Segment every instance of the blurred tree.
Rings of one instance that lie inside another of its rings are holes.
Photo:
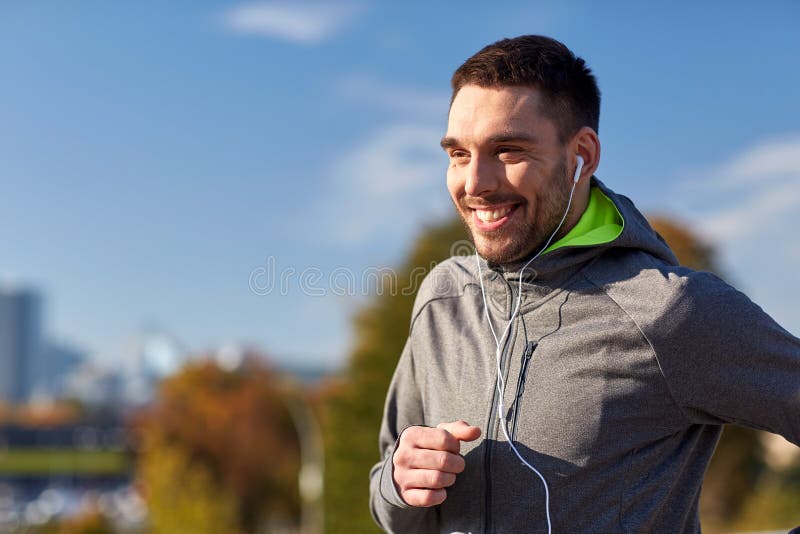
[[[695,270],[712,272],[722,277],[715,251],[712,246],[702,240],[684,224],[678,222],[673,218],[663,215],[654,215],[647,218],[651,225],[664,239],[673,251],[681,264],[690,267]]]
[[[191,532],[197,534],[214,534],[222,532],[233,534],[239,533],[235,497],[214,481],[209,469],[198,461],[191,462],[191,454],[177,445],[167,443],[158,431],[148,430],[143,437],[143,451],[140,468],[140,477],[146,489],[151,534],[174,534],[182,532]]]
[[[4,530],[1,532],[25,532],[31,534],[116,534],[111,521],[95,506],[93,506],[83,512],[73,517],[70,517],[60,521],[55,520],[41,526],[27,527],[23,530],[22,529],[12,530]]]
[[[14,406],[4,400],[0,400],[0,424],[5,424],[13,421],[14,411]]]
[[[368,471],[379,458],[377,439],[386,392],[395,367],[407,337],[413,303],[419,284],[433,265],[451,256],[452,245],[467,238],[460,220],[453,220],[425,230],[414,245],[409,258],[396,272],[396,279],[381,279],[372,299],[356,316],[354,321],[355,345],[342,381],[328,386],[327,405],[323,420],[326,439],[326,490],[325,494],[326,532],[380,532],[370,516],[368,504]]]
[[[769,470],[761,476],[754,490],[752,497],[745,502],[742,509],[731,526],[731,530],[743,531],[766,530],[785,530],[789,527],[800,527],[800,462],[796,462],[784,471],[775,471]]]
[[[115,530],[110,522],[99,510],[95,509],[76,517],[66,520],[60,526],[57,534],[114,534]]]
[[[168,481],[159,480],[158,462],[171,467],[194,485],[193,493],[215,499],[226,493],[234,499],[236,523],[244,532],[262,531],[270,524],[296,525],[299,517],[298,479],[299,461],[298,437],[284,397],[290,393],[283,388],[277,376],[264,365],[264,359],[249,353],[235,370],[225,370],[210,360],[193,363],[162,383],[154,404],[139,423],[141,434],[157,446],[143,448],[140,473],[150,496],[149,506],[170,513],[170,504],[157,500],[170,495],[169,491],[153,494],[154,489],[171,487]],[[227,517],[227,506],[223,498],[217,517]],[[184,486],[176,481],[171,491],[179,493]],[[231,532],[229,528],[215,532]]]

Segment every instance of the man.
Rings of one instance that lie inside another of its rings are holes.
[[[627,198],[615,193],[593,176],[601,155],[598,133],[600,94],[591,71],[560,42],[536,35],[495,42],[466,61],[454,74],[448,128],[442,144],[449,157],[447,187],[480,256],[453,257],[437,266],[421,286],[414,306],[409,336],[388,393],[380,436],[382,459],[371,471],[371,509],[378,524],[392,532],[699,532],[698,499],[704,473],[724,423],[737,423],[778,433],[800,445],[800,341],[785,331],[748,298],[714,276],[678,266],[674,255]]]

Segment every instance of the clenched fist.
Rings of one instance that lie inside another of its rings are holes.
[[[435,428],[413,426],[405,429],[401,435],[398,446],[393,456],[394,482],[402,499],[411,506],[428,507],[441,504],[447,497],[445,488],[454,484],[457,475],[463,471],[465,466],[464,458],[460,454],[460,441],[473,441],[481,435],[480,429],[463,421],[456,421],[448,423],[441,423]]]

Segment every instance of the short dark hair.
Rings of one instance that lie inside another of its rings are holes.
[[[583,59],[577,56],[559,41],[540,35],[525,35],[509,39],[503,39],[485,47],[467,60],[454,72],[451,82],[452,90],[451,104],[462,87],[470,84],[482,87],[531,86],[540,90],[544,98],[542,112],[556,123],[561,141],[565,142],[584,126],[588,126],[599,132],[600,93],[595,77]]]

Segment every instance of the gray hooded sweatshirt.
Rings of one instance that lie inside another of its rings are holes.
[[[800,444],[800,340],[788,333],[747,297],[712,274],[677,266],[677,259],[628,198],[614,193],[594,177],[592,182],[614,203],[624,223],[620,235],[603,245],[561,247],[536,259],[523,273],[521,313],[501,351],[501,368],[505,383],[504,408],[509,433],[520,454],[544,476],[549,487],[552,532],[699,532],[698,501],[703,476],[724,424],[734,423],[778,433],[794,444]],[[379,440],[382,460],[370,472],[371,513],[386,531],[408,533],[460,532],[483,533],[548,532],[544,487],[540,479],[517,459],[499,427],[496,349],[484,309],[475,255],[449,258],[431,271],[421,286],[413,309],[410,332],[388,392]],[[440,505],[429,508],[410,507],[402,500],[394,484],[392,457],[400,434],[408,425],[433,425],[460,419],[482,428],[480,439],[460,446],[467,465]],[[498,338],[508,322],[518,291],[520,264],[499,266],[480,261],[489,311]]]

